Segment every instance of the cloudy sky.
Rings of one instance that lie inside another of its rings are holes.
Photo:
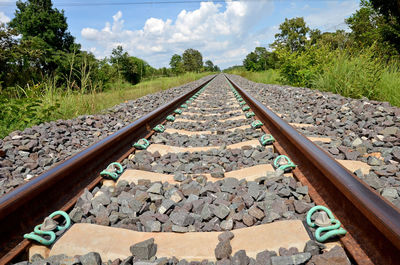
[[[323,31],[334,31],[338,29],[346,29],[344,19],[352,14],[359,6],[359,0],[322,0],[280,0],[214,1],[174,0],[84,0],[69,1],[53,0],[54,6],[60,9],[64,9],[70,31],[82,45],[83,49],[93,52],[99,59],[110,55],[113,48],[120,45],[132,55],[142,58],[155,67],[168,66],[171,56],[176,53],[181,54],[185,49],[190,48],[198,49],[203,55],[203,61],[209,59],[222,68],[240,64],[246,55],[256,47],[261,46],[267,47],[272,42],[280,24],[284,19],[302,16],[310,28],[318,28]],[[9,0],[0,0],[0,22],[8,22],[14,15],[15,1]]]

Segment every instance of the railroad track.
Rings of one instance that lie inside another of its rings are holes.
[[[96,249],[104,259],[125,258],[131,244],[153,237],[158,245],[158,256],[174,255],[182,259],[212,259],[219,231],[232,230],[235,236],[231,243],[234,252],[243,249],[253,258],[265,249],[278,251],[281,255],[299,255],[298,258],[313,259],[301,252],[315,230],[304,224],[307,211],[315,205],[323,205],[331,210],[347,232],[345,236],[336,236],[327,243],[328,248],[338,245],[343,246],[351,261],[358,264],[398,264],[400,244],[400,213],[387,201],[358,179],[346,168],[313,143],[314,139],[305,137],[224,75],[218,75],[191,91],[137,120],[130,125],[54,167],[50,170],[0,198],[0,246],[1,264],[23,260],[29,248],[43,251],[43,247],[32,248],[32,241],[22,238],[47,216],[56,210],[67,211],[75,223],[54,245],[50,254],[64,253],[70,256],[86,253]],[[125,169],[117,181],[104,179],[99,173],[112,162],[120,162]],[[278,155],[289,157],[297,166],[283,174],[277,170],[284,159],[275,161]],[[262,145],[260,139],[266,140],[270,134],[275,140],[272,144]],[[135,141],[147,145],[141,138],[149,140],[149,146],[131,147]],[[153,128],[159,124],[165,126],[165,132],[156,132]],[[295,245],[300,253],[289,249]],[[110,247],[110,242],[117,242],[114,248]]]

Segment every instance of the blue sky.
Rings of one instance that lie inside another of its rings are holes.
[[[280,24],[284,19],[302,16],[310,28],[318,28],[323,31],[334,31],[338,29],[347,29],[343,20],[359,8],[359,0],[326,1],[314,0],[259,0],[214,2],[209,1],[190,3],[150,4],[125,4],[121,5],[117,3],[142,3],[150,0],[89,0],[57,1],[53,0],[54,6],[65,11],[70,32],[76,37],[77,42],[82,44],[83,49],[93,52],[99,58],[109,56],[113,48],[120,45],[132,55],[142,58],[155,67],[168,66],[171,56],[176,53],[181,54],[186,48],[196,48],[203,54],[203,60],[209,59],[222,68],[234,65],[241,64],[245,56],[257,46],[267,47],[272,42]],[[9,0],[0,0],[0,21],[7,22],[14,16],[15,1]],[[175,0],[153,0],[152,2],[166,2]]]

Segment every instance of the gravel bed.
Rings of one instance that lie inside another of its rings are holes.
[[[216,135],[212,134],[208,134],[189,136],[175,133],[171,134],[167,133],[159,133],[155,135],[150,139],[150,143],[163,144],[172,146],[189,147],[212,146],[217,146],[228,145],[250,140],[258,139],[264,134],[261,130],[247,129],[237,129],[232,132],[228,131],[220,131],[220,133]]]
[[[23,131],[15,131],[11,133],[3,139],[0,139],[0,196],[47,170],[56,163],[62,161],[92,144],[124,127],[145,114],[150,112],[159,106],[168,102],[175,98],[177,94],[181,94],[194,88],[212,76],[208,76],[201,79],[181,86],[145,96],[116,106],[105,111],[101,114],[80,116],[74,119],[68,120],[60,120],[46,123],[28,128]]]
[[[218,243],[214,250],[215,258],[216,262],[207,260],[187,262],[185,259],[179,260],[175,257],[169,258],[156,256],[158,247],[153,238],[138,243],[130,246],[131,255],[124,259],[116,259],[112,261],[102,261],[101,256],[96,252],[92,252],[82,255],[71,257],[61,254],[44,259],[39,253],[32,256],[32,262],[25,261],[17,263],[19,265],[26,265],[33,264],[37,265],[44,264],[54,265],[65,264],[88,265],[185,265],[267,265],[265,264],[278,265],[323,264],[334,264],[349,265],[351,264],[343,248],[336,246],[327,251],[325,245],[311,240],[307,242],[305,247],[301,252],[296,248],[285,249],[281,247],[278,252],[265,250],[257,253],[256,258],[248,257],[245,250],[240,250],[232,254],[232,247],[230,241],[234,238],[234,234],[230,232],[223,232],[218,237]]]
[[[241,113],[238,105],[237,107],[226,107],[222,109],[221,108],[209,109],[192,108],[188,108],[183,114],[187,111],[187,112],[191,113],[195,113],[200,115],[203,114],[219,114],[224,112],[237,111],[237,113],[234,113],[237,115]]]
[[[283,119],[288,122],[315,124],[315,127],[301,129],[311,134],[330,137],[333,141],[329,144],[319,144],[336,158],[362,161],[367,163],[373,168],[368,175],[362,175],[360,171],[355,173],[370,186],[395,205],[400,208],[400,108],[391,106],[388,102],[379,102],[366,99],[352,99],[328,92],[322,92],[305,88],[275,85],[268,85],[255,83],[235,75],[229,75],[233,80],[274,111],[283,114]]]
[[[178,117],[190,120],[197,120],[201,121],[210,120],[222,120],[232,118],[240,115],[243,114],[238,108],[238,110],[236,113],[234,112],[226,114],[226,113],[219,114],[213,115],[193,115],[188,113],[191,113],[187,111],[183,112],[181,116]]]
[[[136,153],[132,159],[126,159],[121,163],[128,168],[132,169],[136,169],[169,174],[179,172],[187,174],[194,174],[211,173],[217,175],[223,175],[223,172],[231,171],[260,164],[272,164],[277,154],[272,151],[261,146],[254,148],[245,145],[242,149],[231,149],[217,148],[206,151],[197,152],[175,153],[171,153],[161,156],[159,152],[152,153],[144,150]]]
[[[183,180],[180,185],[142,180],[137,185],[123,181],[118,182],[117,187],[103,187],[94,189],[93,192],[85,191],[69,214],[73,222],[93,223],[101,225],[124,228],[137,231],[156,232],[201,232],[230,230],[268,223],[279,220],[304,219],[307,211],[314,206],[308,194],[308,187],[303,186],[292,177],[287,177],[271,172],[267,177],[261,178],[256,182],[227,178],[214,182],[206,182],[199,177],[194,179],[183,177],[177,174],[175,178],[179,181]]]
[[[222,122],[214,120],[210,121],[200,122],[180,122],[182,121],[176,122],[178,121],[172,122],[167,122],[166,128],[182,129],[190,131],[209,131],[222,130],[234,128],[239,127],[245,125],[250,125],[251,123],[254,119],[249,119],[231,120]]]

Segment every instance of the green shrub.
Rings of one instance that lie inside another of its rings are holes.
[[[61,105],[57,102],[51,104],[45,103],[42,99],[36,98],[9,99],[4,97],[0,97],[0,137],[6,136],[10,131],[19,130],[41,123],[51,120],[54,115],[58,114],[58,109]]]
[[[281,62],[280,75],[281,73],[281,82],[287,84],[295,86],[307,87],[311,87],[315,77],[323,72],[323,65],[330,61],[332,57],[336,54],[330,50],[329,46],[325,45],[320,47],[313,46],[301,52],[292,52],[285,50],[281,50],[277,51],[277,53]]]

